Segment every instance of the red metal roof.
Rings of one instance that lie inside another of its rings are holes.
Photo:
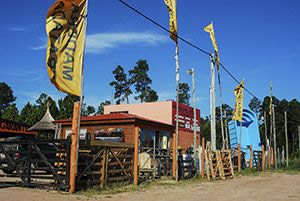
[[[149,119],[132,114],[124,113],[113,113],[109,114],[100,115],[92,116],[85,116],[81,117],[81,121],[83,122],[90,121],[104,121],[115,120],[113,121],[122,120],[139,120],[146,121],[163,125],[172,126],[172,125],[157,121],[150,119]],[[57,120],[53,122],[55,123],[69,123],[73,120],[71,119],[65,119],[63,120]]]

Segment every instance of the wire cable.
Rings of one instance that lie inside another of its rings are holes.
[[[117,0],[121,3],[127,7],[143,17],[149,21],[162,29],[170,34],[174,35],[175,36],[182,41],[187,44],[205,54],[211,56],[209,57],[213,57],[213,54],[212,54],[205,50],[195,45],[181,37],[180,36],[173,33],[169,31],[170,30],[166,28],[152,19],[141,12],[128,4],[122,0]],[[221,66],[230,77],[239,84],[240,83],[229,71],[220,61],[220,64]],[[243,87],[250,95],[257,99],[261,101],[260,99],[259,99],[251,92],[245,87]]]

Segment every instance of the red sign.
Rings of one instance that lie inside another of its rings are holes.
[[[0,119],[0,132],[5,133],[12,133],[29,134],[35,134],[26,130],[28,130],[28,126],[26,126],[22,124],[11,121]]]
[[[179,126],[179,130],[183,131],[192,132],[193,132],[194,126],[194,112],[192,107],[179,103],[178,118]],[[176,125],[176,102],[173,101],[172,104],[172,123],[175,127]],[[198,109],[196,109],[196,128],[198,134],[200,131],[200,110]]]

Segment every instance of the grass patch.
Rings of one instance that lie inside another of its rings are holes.
[[[162,179],[145,182],[137,186],[133,184],[127,185],[114,184],[114,185],[108,187],[102,188],[99,186],[95,186],[82,191],[79,191],[78,194],[88,196],[103,195],[107,197],[108,196],[129,192],[140,192],[150,188],[165,188],[165,189],[178,187],[202,182],[204,182],[209,181],[200,177],[195,177],[190,179],[182,180],[178,182],[177,182],[173,179],[170,177],[163,177],[161,178]]]

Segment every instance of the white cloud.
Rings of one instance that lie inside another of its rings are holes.
[[[26,28],[22,27],[9,27],[9,30],[17,32],[22,32],[26,30]]]
[[[152,45],[156,45],[160,43],[168,41],[168,36],[149,32],[124,32],[122,33],[101,33],[91,34],[87,36],[86,47],[86,53],[96,54],[100,54],[104,52],[105,50],[110,49],[116,48],[122,45],[129,44],[135,44]],[[46,48],[47,44],[46,40],[43,40],[43,44],[35,47],[30,48],[33,50],[41,50]]]
[[[116,48],[124,44],[130,44],[137,43],[149,45],[156,45],[159,43],[164,42],[168,40],[168,36],[147,32],[127,32],[125,33],[101,33],[88,35],[86,49],[87,53],[93,53],[97,54],[101,53],[105,50],[107,49]]]

